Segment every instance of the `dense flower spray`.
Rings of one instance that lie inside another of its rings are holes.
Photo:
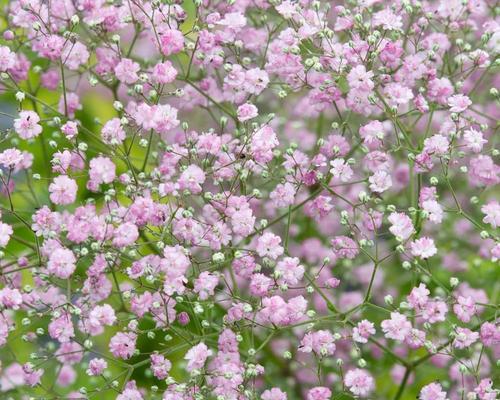
[[[3,7],[0,53],[1,120],[0,177],[0,398],[216,400],[354,399],[495,400],[495,364],[500,355],[498,263],[500,259],[500,223],[498,145],[500,42],[499,7],[493,0],[349,0],[345,1],[275,0],[126,0],[13,0]]]

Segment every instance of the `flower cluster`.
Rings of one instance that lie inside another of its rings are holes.
[[[225,400],[348,399],[495,400],[498,395],[493,376],[500,348],[498,265],[500,258],[500,220],[498,151],[500,22],[498,4],[491,0],[351,0],[345,1],[291,0],[51,0],[12,0],[4,7],[0,56],[1,115],[0,182],[0,390],[2,398],[40,398],[147,400]]]

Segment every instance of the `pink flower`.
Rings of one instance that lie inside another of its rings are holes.
[[[332,393],[330,389],[326,387],[324,387],[318,386],[311,389],[307,392],[306,400],[329,400],[331,397]]]
[[[360,343],[367,343],[370,336],[375,334],[376,331],[373,323],[365,319],[359,322],[356,327],[353,328],[353,340]]]
[[[251,151],[256,161],[260,163],[266,163],[270,161],[273,157],[272,151],[279,143],[276,135],[274,131],[271,127],[266,125],[256,131],[253,135],[251,143]]]
[[[486,155],[480,155],[470,160],[470,166],[469,173],[470,181],[473,185],[478,186],[482,185],[487,186],[498,184],[500,181],[500,166],[496,165],[491,157]]]
[[[466,323],[470,322],[472,316],[476,314],[477,310],[476,308],[474,299],[470,296],[465,297],[463,296],[458,296],[456,305],[454,303],[453,310],[455,314],[456,314],[459,320]]]
[[[156,378],[161,380],[166,379],[171,368],[171,362],[162,355],[157,353],[153,353],[150,357],[151,361],[151,367],[153,374]]]
[[[119,248],[121,248],[132,245],[137,240],[139,236],[139,232],[137,227],[134,223],[127,222],[120,225],[114,230],[113,245]]]
[[[375,385],[374,380],[370,374],[365,371],[361,369],[355,368],[357,369],[350,370],[345,374],[344,382],[351,392],[357,396],[365,397],[374,389]]]
[[[430,384],[425,386],[421,389],[419,397],[420,400],[446,400],[446,392],[443,391],[441,385],[437,383],[432,383]]]
[[[386,30],[399,30],[403,27],[402,16],[395,14],[391,9],[387,8],[377,12],[373,15],[372,26],[380,26]]]
[[[481,210],[485,216],[482,221],[491,225],[495,229],[500,226],[500,204],[497,200],[493,200],[481,207]]]
[[[42,57],[47,58],[53,61],[58,60],[62,53],[64,47],[67,41],[62,37],[58,35],[53,34],[43,38],[43,39],[36,43],[36,49]]]
[[[480,334],[481,341],[487,346],[494,346],[500,343],[500,326],[494,323],[486,322],[481,325]]]
[[[41,120],[40,119],[37,113],[33,111],[21,111],[19,114],[19,118],[14,120],[14,128],[16,132],[21,138],[26,140],[31,139],[38,136],[42,131],[42,126],[37,123]]]
[[[168,56],[179,52],[183,50],[184,46],[184,38],[183,33],[176,29],[166,29],[159,33],[160,39],[160,49],[163,55]]]
[[[14,310],[18,310],[20,305],[24,302],[21,294],[18,289],[13,289],[6,287],[0,290],[0,304],[5,308],[9,308]]]
[[[421,238],[414,241],[410,244],[412,255],[416,257],[421,257],[422,259],[426,259],[436,254],[437,252],[433,239],[426,237]]]
[[[49,323],[48,330],[50,337],[57,340],[61,343],[69,342],[71,338],[75,336],[74,328],[71,320],[71,316],[67,313],[63,313],[63,315],[54,319]]]
[[[261,257],[268,257],[275,260],[283,254],[284,250],[281,245],[281,239],[280,237],[269,232],[265,232],[263,235],[258,238],[256,248],[257,254]]]
[[[466,147],[470,150],[475,153],[479,153],[483,150],[483,145],[488,142],[483,136],[482,132],[476,130],[472,128],[471,129],[465,130],[463,135],[463,139]]]
[[[397,107],[401,105],[405,105],[409,103],[414,97],[412,90],[400,84],[396,83],[390,83],[385,86],[384,91],[385,97],[386,95],[387,103],[392,107]]]
[[[8,243],[12,234],[13,234],[13,230],[11,226],[7,224],[0,222],[0,247],[5,247]]]
[[[11,51],[9,47],[5,46],[0,46],[0,72],[5,72],[14,67],[16,60],[15,55],[16,54]]]
[[[139,78],[138,73],[140,70],[140,65],[132,60],[130,59],[124,58],[115,66],[114,71],[118,80],[126,84],[132,84],[136,82]]]
[[[211,350],[202,342],[197,345],[191,348],[186,354],[184,359],[188,361],[186,368],[188,372],[201,369],[204,365],[207,359],[213,354]]]
[[[9,148],[11,149],[7,149],[0,153],[0,165],[4,166],[6,168],[13,169],[19,167],[20,164],[24,161],[24,157],[22,152],[17,149],[13,148]]]
[[[116,175],[114,170],[116,169],[115,165],[110,158],[106,157],[96,157],[91,160],[90,163],[89,177],[94,184],[99,185],[103,183],[107,184],[113,182]]]
[[[66,93],[66,96],[62,95],[59,100],[58,107],[58,111],[63,114],[73,119],[76,111],[82,109],[82,105],[80,103],[79,96],[75,93],[68,92],[70,93]]]
[[[95,306],[89,314],[88,321],[89,324],[93,334],[98,334],[102,333],[104,326],[110,326],[114,324],[117,320],[114,309],[108,304],[105,304],[101,306]]]
[[[430,292],[424,283],[420,283],[419,287],[414,287],[411,292],[407,297],[408,302],[411,307],[417,311],[419,311],[424,308],[428,301]]]
[[[478,386],[474,389],[474,393],[476,393],[479,399],[482,400],[495,400],[497,399],[498,391],[493,386],[493,381],[490,379],[486,378],[481,380]]]
[[[437,78],[429,81],[428,86],[428,98],[432,101],[434,101],[442,105],[446,104],[449,97],[453,92],[453,87],[451,83],[447,78],[443,77],[444,78]]]
[[[104,370],[108,367],[107,363],[104,359],[100,358],[93,358],[89,363],[89,367],[86,372],[90,376],[98,376],[102,374]]]
[[[67,387],[71,385],[75,382],[77,378],[77,374],[75,370],[72,366],[68,365],[63,365],[60,370],[58,374],[56,382],[59,386],[63,387]]]
[[[287,182],[283,184],[278,184],[275,189],[271,192],[269,196],[273,203],[276,207],[281,208],[288,207],[294,203],[295,195],[296,191],[294,186],[291,183]]]
[[[218,276],[210,273],[206,271],[203,271],[194,282],[194,290],[198,295],[200,300],[207,300],[209,297],[214,295],[214,291],[219,281]]]
[[[390,174],[383,170],[375,172],[375,174],[369,177],[369,181],[370,185],[369,186],[372,191],[377,193],[381,193],[389,189],[392,185],[392,180]]]
[[[428,154],[440,156],[444,155],[448,152],[449,148],[449,140],[444,135],[437,134],[425,139],[424,144],[424,152],[428,153]]]
[[[334,342],[334,338],[330,331],[326,330],[319,330],[319,331],[307,333],[300,342],[299,351],[306,353],[314,352],[320,356],[330,356],[334,354],[336,347]]]
[[[121,125],[121,122],[119,118],[113,118],[105,123],[101,131],[101,135],[105,143],[110,144],[121,144],[126,137],[126,133]]]
[[[61,279],[67,279],[72,275],[76,268],[76,259],[72,251],[68,249],[64,248],[57,248],[50,254],[49,259],[47,265],[47,269],[49,273]]]
[[[390,232],[398,238],[403,241],[408,239],[413,233],[414,229],[413,224],[411,220],[408,216],[403,213],[396,213],[394,212],[389,215],[388,221],[393,225],[389,229]]]
[[[78,188],[76,181],[72,179],[65,175],[61,175],[54,178],[53,182],[49,185],[50,199],[53,203],[60,205],[65,205],[72,204],[76,200],[76,196]]]
[[[86,46],[80,42],[77,41],[71,45],[65,46],[62,52],[62,59],[66,67],[71,70],[78,70],[79,66],[85,64],[90,59],[90,54]]]
[[[400,341],[404,341],[406,337],[410,334],[412,327],[411,323],[408,321],[406,316],[401,314],[397,312],[391,312],[391,319],[386,320],[382,321],[381,326],[383,331],[386,338],[392,339]]]
[[[30,385],[28,386],[34,387],[39,384],[44,371],[43,369],[34,369],[32,364],[31,363],[27,363],[23,365],[24,380],[25,384]]]
[[[278,282],[281,284],[294,285],[298,284],[303,277],[305,270],[304,266],[300,265],[299,259],[295,257],[285,257],[283,260],[277,263],[275,270],[279,275]]]
[[[249,284],[250,293],[254,296],[263,296],[267,295],[270,288],[273,282],[270,278],[263,274],[257,273],[251,276],[250,285]]]
[[[354,259],[359,252],[359,248],[356,242],[352,239],[346,236],[338,236],[331,239],[331,244],[335,255],[340,258]]]
[[[244,104],[239,106],[237,110],[237,116],[239,121],[242,122],[252,119],[258,116],[258,110],[256,106],[250,103],[246,103]]]
[[[261,93],[267,86],[269,82],[269,78],[267,72],[258,68],[254,68],[246,71],[245,75],[245,79],[243,87],[246,92],[257,95]]]
[[[51,69],[41,75],[41,82],[42,86],[50,90],[56,90],[58,86],[60,80],[58,71],[53,69]]]
[[[77,136],[78,132],[78,124],[74,121],[67,121],[61,128],[61,130],[65,135],[70,140]]]
[[[468,96],[462,95],[463,94],[458,94],[452,96],[448,98],[448,103],[447,103],[450,108],[450,111],[454,113],[460,113],[466,110],[472,103]]]
[[[342,158],[338,158],[330,162],[331,167],[330,172],[332,176],[338,179],[343,182],[347,182],[351,179],[353,175],[353,171],[349,164]]]
[[[362,65],[358,65],[352,69],[349,73],[347,77],[348,82],[351,89],[357,89],[369,92],[373,89],[374,85],[373,81],[371,79],[374,75],[372,71],[366,71],[366,67]]]
[[[369,123],[360,127],[359,132],[360,136],[363,138],[364,142],[370,149],[374,150],[380,146],[385,135],[385,130],[383,125],[379,120],[375,120],[369,122]]]
[[[166,84],[170,83],[174,81],[178,73],[176,69],[175,69],[170,61],[166,61],[157,64],[153,67],[152,74],[152,78],[153,82],[161,84]]]
[[[422,310],[422,318],[426,321],[432,324],[438,322],[444,321],[446,317],[447,311],[448,313],[448,308],[445,302],[436,300],[434,301],[428,301],[425,305]]]
[[[191,193],[196,194],[201,193],[202,189],[202,186],[205,181],[205,174],[201,168],[194,164],[187,167],[182,173],[179,179],[178,183],[181,190],[189,190]]]
[[[266,390],[262,393],[261,398],[263,400],[287,400],[287,394],[278,388],[271,388],[273,389]]]
[[[466,348],[470,346],[479,339],[479,333],[469,330],[471,329],[458,327],[456,330],[455,338],[453,342],[453,347],[460,349]]]
[[[129,359],[135,353],[137,336],[134,332],[117,332],[111,339],[109,344],[109,348],[113,355],[120,358],[125,359]]]

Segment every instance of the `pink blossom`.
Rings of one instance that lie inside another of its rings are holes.
[[[374,389],[375,385],[374,380],[371,375],[364,370],[356,368],[357,369],[349,370],[345,375],[344,382],[351,392],[357,396],[366,397]]]
[[[457,94],[452,96],[448,98],[448,106],[450,107],[450,111],[456,113],[460,113],[466,110],[472,103],[470,99],[466,96],[461,94]]]
[[[331,167],[330,172],[332,176],[338,179],[343,182],[347,182],[351,179],[353,175],[353,171],[349,164],[343,159],[339,158],[331,161],[330,163]]]
[[[203,368],[204,367],[206,360],[214,353],[202,342],[197,345],[191,348],[185,355],[184,359],[188,361],[186,369],[190,372],[194,370]]]
[[[117,247],[122,248],[133,244],[137,240],[139,236],[139,232],[137,227],[134,223],[127,222],[120,225],[114,230],[113,245]]]
[[[161,84],[166,84],[170,83],[174,81],[178,73],[170,61],[166,61],[157,64],[153,67],[152,74],[152,78],[154,82]]]
[[[324,330],[319,330],[319,331],[307,333],[300,342],[299,351],[307,353],[314,352],[321,356],[329,356],[333,355],[336,349],[333,336],[330,331]]]
[[[421,238],[414,241],[410,244],[412,254],[416,257],[421,257],[422,259],[426,259],[436,254],[437,252],[433,239],[426,237]]]
[[[281,255],[282,255],[284,250],[281,245],[281,238],[269,232],[267,232],[258,238],[257,242],[256,251],[260,257],[268,257],[275,260]]]
[[[391,213],[388,218],[389,222],[393,225],[389,229],[391,233],[402,240],[406,240],[413,234],[414,228],[411,220],[408,216],[403,213]]]
[[[183,50],[184,44],[184,38],[183,33],[176,29],[164,29],[160,34],[160,49],[163,55],[168,56],[179,52]]]
[[[57,248],[50,254],[49,259],[47,265],[47,269],[49,273],[61,279],[66,279],[72,275],[76,268],[76,259],[72,251],[68,249],[64,248]]]
[[[95,157],[90,162],[90,167],[89,176],[91,180],[94,184],[99,185],[103,183],[107,184],[113,182],[115,175],[115,170],[116,168],[112,160],[106,157]]]
[[[370,336],[375,334],[376,331],[373,323],[367,320],[363,320],[358,323],[356,327],[353,328],[353,340],[360,343],[367,343]]]
[[[38,114],[32,111],[21,111],[19,115],[20,118],[14,120],[14,128],[21,138],[26,139],[31,139],[38,136],[42,131],[42,126],[38,124],[40,121]]]
[[[369,186],[372,191],[377,193],[381,193],[389,189],[392,185],[392,181],[391,177],[389,173],[383,170],[377,171],[374,175],[370,176],[369,181],[370,185]]]
[[[9,47],[5,46],[0,46],[0,71],[3,72],[7,71],[15,66],[15,53],[12,52]]]
[[[262,393],[261,398],[263,400],[287,400],[287,396],[285,392],[284,392],[278,388],[273,388],[266,390]]]
[[[104,359],[100,358],[93,358],[89,363],[89,367],[87,371],[87,374],[91,376],[98,376],[102,374],[103,372],[107,367],[107,363]]]
[[[125,138],[126,134],[121,124],[121,120],[117,118],[113,118],[106,122],[101,131],[101,135],[105,143],[112,144],[121,144]]]
[[[306,399],[309,400],[327,400],[331,398],[332,393],[330,389],[326,387],[318,386],[313,388],[308,391]]]
[[[400,341],[404,341],[409,334],[413,325],[408,321],[406,316],[401,314],[397,312],[391,312],[391,319],[386,320],[382,321],[381,326],[384,333],[387,338],[396,340]]]
[[[0,222],[0,247],[4,247],[7,246],[7,245],[10,240],[12,233],[13,235],[13,230],[11,226],[2,222]]]
[[[140,65],[132,60],[130,59],[124,58],[114,67],[114,71],[116,75],[117,79],[126,84],[132,84],[136,82],[139,78],[138,73],[140,70]]]
[[[49,186],[50,198],[53,203],[60,205],[66,205],[71,204],[76,201],[76,196],[78,188],[76,182],[72,179],[65,175],[57,176]]]
[[[78,132],[78,124],[74,121],[67,121],[61,128],[61,130],[65,135],[70,140],[77,136]]]
[[[252,119],[258,116],[258,110],[256,106],[250,103],[246,103],[244,104],[239,106],[237,110],[237,114],[239,122],[244,122],[248,120]]]
[[[468,347],[478,340],[479,336],[479,333],[469,330],[471,329],[458,327],[456,330],[455,338],[453,342],[453,346],[459,349],[462,349]]]
[[[441,385],[438,383],[432,383],[425,386],[421,389],[419,398],[422,400],[446,400],[447,394],[442,389]]]
[[[132,332],[117,332],[111,339],[109,343],[109,348],[112,353],[116,357],[123,359],[129,359],[134,353],[136,346],[137,335]]]
[[[500,202],[493,200],[481,207],[481,210],[485,216],[482,221],[491,225],[495,229],[500,226]]]

